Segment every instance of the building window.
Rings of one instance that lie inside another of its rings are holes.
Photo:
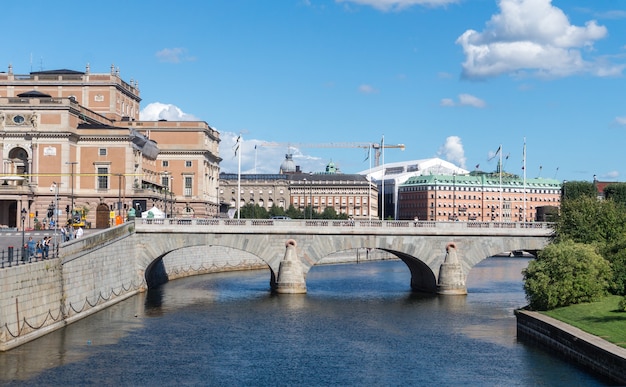
[[[190,176],[185,176],[184,179],[184,193],[183,191],[184,196],[192,196],[193,180],[194,179]]]
[[[185,167],[192,167],[192,161],[185,161]]]
[[[169,189],[169,176],[161,176],[161,182],[162,186],[168,189]]]
[[[109,187],[109,171],[108,167],[97,167],[97,189],[100,190],[107,190]]]
[[[102,156],[106,156],[107,154],[107,149],[105,148],[99,148],[99,155]]]
[[[169,165],[169,161],[167,160],[163,160],[162,162],[162,166],[164,167],[168,167]]]

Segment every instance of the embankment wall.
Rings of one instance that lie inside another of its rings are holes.
[[[621,385],[626,385],[626,349],[620,347],[565,323],[536,312],[518,310],[515,312],[517,319],[517,336],[519,340],[534,343],[546,348],[556,353],[574,363],[612,382]]]

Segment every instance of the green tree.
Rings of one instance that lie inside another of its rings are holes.
[[[626,235],[622,239],[608,246],[602,254],[611,265],[613,273],[613,278],[611,286],[611,293],[618,295],[626,295]]]
[[[623,207],[611,200],[599,200],[596,198],[582,195],[574,199],[570,199],[566,200],[561,203],[561,215],[555,224],[555,238],[557,242],[570,239],[575,242],[593,244],[599,244],[601,249],[622,239],[626,231],[626,212]]]
[[[291,203],[286,212],[286,215],[293,219],[301,219],[303,218],[303,214],[302,211],[299,210],[294,207]]]
[[[322,219],[337,219],[337,213],[334,207],[326,207],[322,213],[321,216]]]
[[[524,281],[524,289],[531,308],[537,310],[546,310],[578,303],[594,301],[607,294],[612,275],[610,265],[603,257],[598,254],[593,246],[569,241],[558,243],[553,243],[540,252],[536,260],[531,260],[527,268],[523,271]]]
[[[609,199],[613,201],[622,205],[626,205],[626,183],[611,183],[605,187],[603,191],[604,193],[605,199]]]
[[[286,212],[284,208],[277,206],[276,207],[275,205],[270,208],[269,215],[270,217],[275,216],[286,216]]]
[[[269,218],[269,214],[265,208],[261,207],[257,204],[249,203],[240,208],[241,214],[240,218],[249,219],[265,219]]]
[[[593,198],[597,198],[597,190],[594,184],[590,182],[580,181],[568,181],[563,184],[562,189],[562,193],[563,201],[569,199],[574,199],[578,198],[582,196]]]

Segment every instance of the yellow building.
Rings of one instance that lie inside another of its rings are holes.
[[[137,81],[128,83],[121,79],[119,70],[112,66],[109,73],[91,73],[89,66],[82,72],[67,70],[40,71],[18,76],[9,65],[8,73],[0,73],[0,154],[3,162],[0,174],[0,227],[30,228],[43,227],[49,223],[49,210],[58,202],[57,210],[52,218],[64,224],[70,215],[66,210],[76,209],[85,214],[87,226],[106,227],[115,222],[115,216],[125,218],[130,209],[143,211],[155,205],[171,216],[215,216],[218,210],[216,189],[219,171],[219,133],[203,121],[139,121],[141,99]]]

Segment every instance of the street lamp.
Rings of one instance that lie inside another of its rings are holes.
[[[312,173],[310,173],[310,204],[311,208],[310,217],[311,221],[313,218],[313,205],[312,194],[313,184]]]
[[[75,161],[73,162],[66,162],[66,164],[70,164],[71,166],[71,204],[70,213],[72,217],[73,216],[74,206],[74,166],[79,163]],[[73,219],[71,216],[72,222],[73,225]]]
[[[57,238],[58,220],[58,196],[59,188],[57,183],[53,182],[52,186],[50,188],[51,191],[55,190],[55,208],[54,206],[55,216],[54,240],[54,244],[53,246],[55,254],[54,255],[56,258],[58,255],[58,242]]]
[[[173,218],[173,213],[174,201],[175,201],[173,197],[173,177],[169,178],[171,179],[168,179],[169,192],[170,196],[170,218]]]
[[[122,174],[117,174],[118,178],[118,203],[117,201],[118,216],[121,216],[121,209],[122,205],[121,198],[121,186]]]
[[[304,209],[304,219],[306,220],[307,217],[306,212],[306,183],[307,179],[305,178],[303,178],[304,184],[303,195],[305,204]]]
[[[437,180],[435,177],[434,180],[434,219],[435,223],[437,220],[437,210],[438,212],[437,205]]]
[[[453,221],[456,221],[456,202],[455,204],[456,196],[456,172],[453,172],[453,209],[452,207],[453,213]]]
[[[24,227],[27,210],[24,208],[22,208],[21,213],[22,234],[22,241],[21,245],[22,249],[22,261],[25,261],[25,231]]]
[[[162,174],[162,180],[161,182],[163,186],[164,200],[164,212],[166,219],[167,217],[167,196],[169,184],[169,172],[165,170]]]

